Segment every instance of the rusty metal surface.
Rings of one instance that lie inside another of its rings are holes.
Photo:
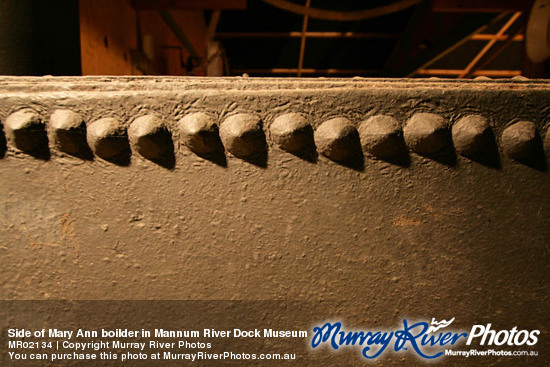
[[[541,329],[541,335],[548,335],[549,315],[540,311],[548,304],[550,215],[550,181],[545,154],[550,154],[549,110],[550,83],[541,81],[490,81],[323,79],[310,80],[234,78],[4,78],[0,79],[0,119],[7,142],[0,163],[0,300],[60,299],[83,300],[285,300],[337,302],[339,313],[351,322],[391,325],[401,316],[455,317],[465,325],[480,322]],[[537,345],[541,351],[549,346],[547,336]],[[399,358],[384,362],[403,363]]]

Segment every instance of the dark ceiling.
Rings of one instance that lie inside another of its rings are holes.
[[[223,43],[231,75],[239,75],[245,73],[255,76],[295,76],[299,73],[303,76],[387,76],[395,77],[420,76],[438,75],[443,69],[443,76],[454,77],[459,75],[447,74],[467,67],[490,42],[489,35],[494,35],[510,22],[502,40],[498,40],[471,69],[467,76],[483,75],[483,70],[488,70],[486,75],[508,77],[521,74],[525,63],[523,38],[531,1],[522,2],[523,12],[517,12],[517,1],[504,1],[492,11],[486,7],[480,11],[475,6],[489,3],[493,7],[494,1],[462,2],[478,4],[466,11],[434,11],[432,0],[425,1],[403,10],[380,17],[358,21],[333,21],[308,18],[305,41],[301,38],[305,16],[280,9],[260,0],[248,0],[246,10],[236,10],[222,11],[215,38]],[[311,0],[309,7],[337,11],[356,11],[396,3],[380,0],[365,1],[343,0],[337,1]],[[300,49],[304,41],[303,61],[300,69]],[[306,1],[291,0],[294,4],[305,5]],[[505,42],[506,35],[516,39]],[[475,34],[479,35],[477,40],[470,37]],[[456,3],[461,1],[453,0],[446,3]]]

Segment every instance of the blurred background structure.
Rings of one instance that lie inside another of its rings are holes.
[[[316,77],[324,76],[401,77],[431,77],[468,78],[482,76],[506,78],[521,75],[532,78],[545,78],[549,76],[550,38],[550,0],[372,0],[368,2],[353,0],[150,0],[3,0],[0,4],[0,75],[174,75],[221,76],[228,75]]]

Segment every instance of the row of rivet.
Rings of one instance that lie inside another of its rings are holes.
[[[360,144],[364,152],[382,159],[394,157],[402,152],[403,143],[411,150],[421,155],[431,156],[449,147],[450,142],[447,124],[443,117],[432,113],[417,113],[408,120],[402,129],[395,118],[384,115],[373,116],[361,123],[357,130],[347,118],[341,117],[329,119],[321,124],[315,132],[304,117],[297,113],[289,113],[277,117],[270,126],[269,132],[273,143],[282,149],[295,154],[307,149],[316,148],[319,153],[334,161],[344,161],[357,151],[356,146]],[[155,114],[137,117],[126,130],[123,124],[115,118],[103,118],[86,125],[79,114],[69,110],[56,110],[50,117],[50,137],[57,149],[72,155],[82,156],[90,149],[99,157],[110,160],[129,151],[128,140],[137,152],[151,160],[160,160],[172,146],[171,136],[165,124]],[[196,112],[187,115],[180,120],[178,126],[182,141],[191,151],[203,156],[225,149],[237,157],[247,159],[267,149],[261,118],[250,114],[236,114],[225,119],[219,127],[212,117],[206,113]],[[457,153],[466,157],[473,157],[483,152],[493,139],[492,130],[486,118],[478,115],[469,115],[454,123],[451,130],[452,142]],[[34,110],[24,109],[11,114],[5,121],[6,135],[15,147],[22,151],[31,152],[44,144],[44,139],[36,133],[45,127],[39,115]],[[537,126],[532,122],[519,121],[505,128],[500,139],[502,148],[506,155],[513,159],[521,161],[535,152],[538,138]]]

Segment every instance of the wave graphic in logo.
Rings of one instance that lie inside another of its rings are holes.
[[[448,321],[444,319],[439,322],[437,322],[435,318],[432,318],[431,326],[428,328],[427,333],[432,333],[437,331],[450,325],[455,319],[455,317],[452,318],[452,319]]]

